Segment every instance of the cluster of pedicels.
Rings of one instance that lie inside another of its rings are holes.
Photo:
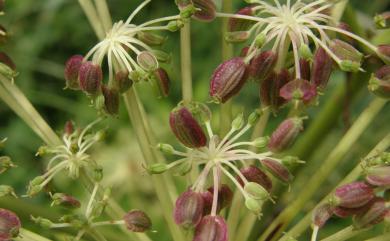
[[[380,223],[385,222],[385,229],[389,231],[390,225],[390,153],[384,152],[373,157],[363,160],[361,164],[363,172],[361,176],[363,180],[345,184],[336,188],[328,200],[317,207],[313,213],[312,219],[313,231],[313,236],[312,240],[315,240],[319,229],[324,226],[327,221],[333,216],[340,218],[347,218],[352,217],[353,226],[356,230],[369,228]]]

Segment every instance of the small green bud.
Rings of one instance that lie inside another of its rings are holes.
[[[0,185],[0,197],[3,197],[12,196],[16,198],[17,198],[17,196],[13,188],[13,187],[6,185]]]
[[[229,43],[237,43],[244,42],[249,39],[250,35],[250,32],[248,31],[236,31],[234,32],[227,32],[225,35],[225,41]]]
[[[172,155],[173,154],[175,150],[171,145],[162,143],[159,143],[157,146],[158,150],[159,150],[164,153]]]
[[[0,62],[0,73],[6,77],[10,79],[12,79],[18,75],[17,72],[16,72],[7,65],[3,63]]]
[[[107,205],[107,202],[105,201],[100,201],[96,203],[93,208],[91,213],[91,217],[100,217],[104,211]]]
[[[361,65],[359,62],[355,62],[348,60],[342,60],[339,64],[341,70],[347,72],[352,72],[354,73],[359,72]]]
[[[261,48],[262,48],[266,41],[266,35],[263,33],[261,33],[257,35],[255,39],[255,43],[256,47]]]
[[[252,112],[248,118],[248,124],[252,126],[256,123],[261,116],[262,115],[262,111],[260,110],[254,110],[256,111]]]
[[[49,153],[49,147],[47,146],[40,146],[36,154],[36,156],[41,156],[41,157]]]
[[[244,187],[245,192],[247,192],[250,196],[252,198],[258,200],[266,200],[270,198],[270,196],[268,192],[264,187],[257,183],[253,182],[248,182]]]
[[[191,4],[190,4],[186,6],[185,7],[180,9],[180,16],[185,19],[189,18],[196,12],[196,8]]]
[[[181,20],[177,20],[173,21],[170,21],[167,25],[167,29],[172,32],[176,32],[177,31],[184,26],[184,22]]]
[[[110,187],[106,187],[108,188],[105,188],[103,196],[102,201],[108,201],[111,196],[112,192],[112,188]]]
[[[232,128],[235,130],[238,130],[242,128],[244,124],[244,118],[243,113],[241,113],[233,120],[232,124]]]
[[[31,220],[42,227],[45,228],[49,229],[50,228],[53,226],[53,222],[48,219],[47,219],[40,217],[35,217],[31,216]]]
[[[169,169],[168,165],[167,165],[163,163],[156,163],[151,165],[146,168],[148,173],[152,175],[153,174],[160,174],[165,172]]]
[[[306,162],[301,160],[298,157],[294,156],[286,156],[281,159],[283,165],[288,166],[293,166],[297,164],[303,164]]]
[[[253,145],[258,148],[263,148],[267,146],[269,142],[269,139],[271,138],[267,137],[260,137],[258,138],[253,141]]]
[[[92,176],[95,181],[96,182],[100,182],[103,178],[103,168],[100,166],[96,166],[93,170]]]
[[[305,44],[302,44],[300,48],[299,49],[299,53],[300,57],[306,60],[310,60],[313,59],[313,54],[309,46]]]
[[[260,201],[249,197],[245,199],[245,204],[246,208],[252,212],[257,215],[260,215],[262,210],[263,202],[264,201]]]
[[[11,160],[11,158],[7,156],[0,156],[0,174],[6,171],[11,168],[16,167]]]
[[[29,186],[27,191],[26,195],[30,197],[34,196],[40,192],[42,191],[43,187],[39,185],[35,185],[33,186]]]

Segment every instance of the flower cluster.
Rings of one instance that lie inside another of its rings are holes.
[[[312,240],[316,240],[317,232],[333,215],[340,218],[344,218],[353,217],[353,225],[355,229],[362,229],[370,227],[383,221],[388,222],[390,217],[390,205],[388,197],[390,182],[390,154],[386,152],[372,158],[362,161],[363,175],[366,181],[359,181],[345,184],[337,188],[327,202],[317,207],[313,214],[313,236]]]
[[[227,240],[227,228],[223,217],[217,215],[221,210],[230,205],[233,196],[233,192],[228,185],[222,183],[222,174],[227,177],[241,193],[244,198],[246,207],[257,216],[261,218],[261,211],[264,202],[272,198],[270,193],[272,188],[272,182],[267,172],[285,183],[289,183],[293,177],[285,165],[300,162],[297,158],[289,156],[281,158],[275,157],[273,151],[277,152],[284,150],[290,146],[302,128],[302,120],[298,118],[292,118],[285,121],[275,130],[271,137],[260,137],[252,141],[238,141],[256,122],[261,114],[260,110],[253,112],[246,122],[241,114],[233,120],[230,131],[222,138],[213,132],[210,122],[210,112],[204,104],[194,102],[189,104],[180,103],[170,114],[170,127],[177,138],[184,146],[186,151],[179,151],[167,144],[159,144],[159,149],[167,154],[176,155],[181,159],[168,164],[154,164],[146,168],[152,174],[162,173],[170,169],[183,176],[191,171],[201,170],[200,174],[189,188],[179,196],[176,202],[174,213],[175,222],[185,228],[195,228],[194,240],[205,240],[201,238],[212,234],[218,236],[217,240]],[[256,152],[251,149],[267,149],[272,151]],[[256,160],[260,166],[251,163]],[[208,187],[210,178],[212,184]]]

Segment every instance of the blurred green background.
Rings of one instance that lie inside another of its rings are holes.
[[[8,42],[0,48],[10,55],[16,64],[19,75],[16,79],[16,83],[54,129],[60,131],[67,120],[73,120],[80,126],[84,126],[98,117],[95,110],[89,106],[89,100],[80,92],[64,90],[63,67],[66,60],[73,54],[84,54],[98,42],[76,0],[16,0],[6,2],[5,16],[0,16],[0,24],[6,28],[10,36]],[[113,186],[115,199],[126,209],[136,208],[147,210],[153,221],[153,229],[158,232],[149,234],[155,240],[169,240],[160,209],[148,176],[141,166],[141,156],[123,104],[118,118],[109,118],[100,127],[108,127],[108,138],[93,150],[93,155],[105,168],[105,184]],[[9,137],[6,146],[1,154],[10,156],[19,167],[0,176],[0,183],[14,186],[18,194],[24,194],[28,181],[43,172],[45,161],[35,155],[38,148],[43,143],[4,103],[0,101],[0,138]],[[200,101],[208,101],[208,90],[209,78],[215,68],[221,61],[220,45],[222,37],[220,30],[221,21],[210,23],[192,22],[192,50],[194,89],[194,99]],[[181,96],[180,90],[179,33],[165,33],[170,37],[163,49],[173,54],[173,62],[167,67],[172,80],[172,88],[169,98],[158,99],[146,83],[137,86],[159,141],[176,145],[173,135],[169,132],[168,113],[180,100]],[[308,175],[313,175],[317,167],[342,136],[350,124],[373,97],[364,86],[353,101],[345,97],[343,115],[332,125],[332,129],[321,140],[321,145],[309,147],[315,151],[306,156],[310,167],[307,171]],[[318,198],[327,193],[390,129],[390,108],[388,105],[365,133],[324,185]],[[42,194],[32,199],[23,198],[16,200],[0,199],[0,207],[12,209],[21,215],[24,226],[40,234],[53,238],[54,232],[43,230],[30,222],[29,217],[31,213],[40,213],[45,216],[54,217],[63,210],[54,208],[48,209],[49,197]],[[136,17],[135,22],[139,23],[154,18],[177,14],[177,9],[173,0],[154,0]],[[386,9],[390,4],[388,0],[352,1],[353,6],[359,11],[361,24],[369,26],[371,16]],[[258,87],[250,82],[240,96],[235,99],[234,106],[235,113],[242,111],[248,113],[259,106]],[[141,1],[137,0],[108,0],[114,22],[126,18]],[[333,76],[327,93],[320,98],[320,105],[311,109],[308,114],[312,118],[305,124],[309,126],[337,86],[345,84],[345,75],[337,71]],[[77,197],[85,194],[79,182],[70,182],[65,178],[57,178],[55,185],[59,191],[67,191]],[[286,115],[287,110],[283,110],[278,116],[272,117],[266,131],[268,135]],[[326,232],[331,232],[348,222],[334,219]],[[377,42],[389,41],[389,33],[381,32]],[[217,105],[210,104],[214,111],[214,125],[218,126]],[[235,0],[235,9],[245,5],[243,1]],[[315,203],[309,203],[306,208],[312,208]],[[178,183],[184,183],[182,178],[177,178]],[[259,234],[259,230],[254,230],[254,235]],[[53,240],[62,240],[57,236]],[[362,78],[357,81],[367,81]],[[237,47],[236,54],[240,51]]]

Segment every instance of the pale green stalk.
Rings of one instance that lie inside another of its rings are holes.
[[[192,82],[191,59],[191,33],[190,20],[188,21],[180,31],[180,37],[181,59],[181,67],[182,89],[182,96],[184,103],[190,103],[192,100]]]
[[[108,6],[107,5],[107,1],[105,0],[94,0],[97,11],[98,14],[102,24],[103,28],[106,33],[110,30],[112,26],[112,22]]]
[[[53,241],[49,239],[48,239],[30,231],[26,229],[22,228],[21,227],[18,237],[13,239],[15,241]]]
[[[365,241],[388,241],[389,239],[389,233],[385,233],[385,234],[378,236],[372,238]]]
[[[104,37],[105,36],[103,27],[97,14],[94,6],[91,0],[79,0],[79,3],[87,17],[92,26],[92,27],[94,30],[99,39],[103,39]]]
[[[347,240],[356,236],[365,231],[367,231],[367,229],[362,229],[356,230],[352,227],[354,226],[349,226],[332,235],[326,238],[321,240],[322,241],[342,241]]]

